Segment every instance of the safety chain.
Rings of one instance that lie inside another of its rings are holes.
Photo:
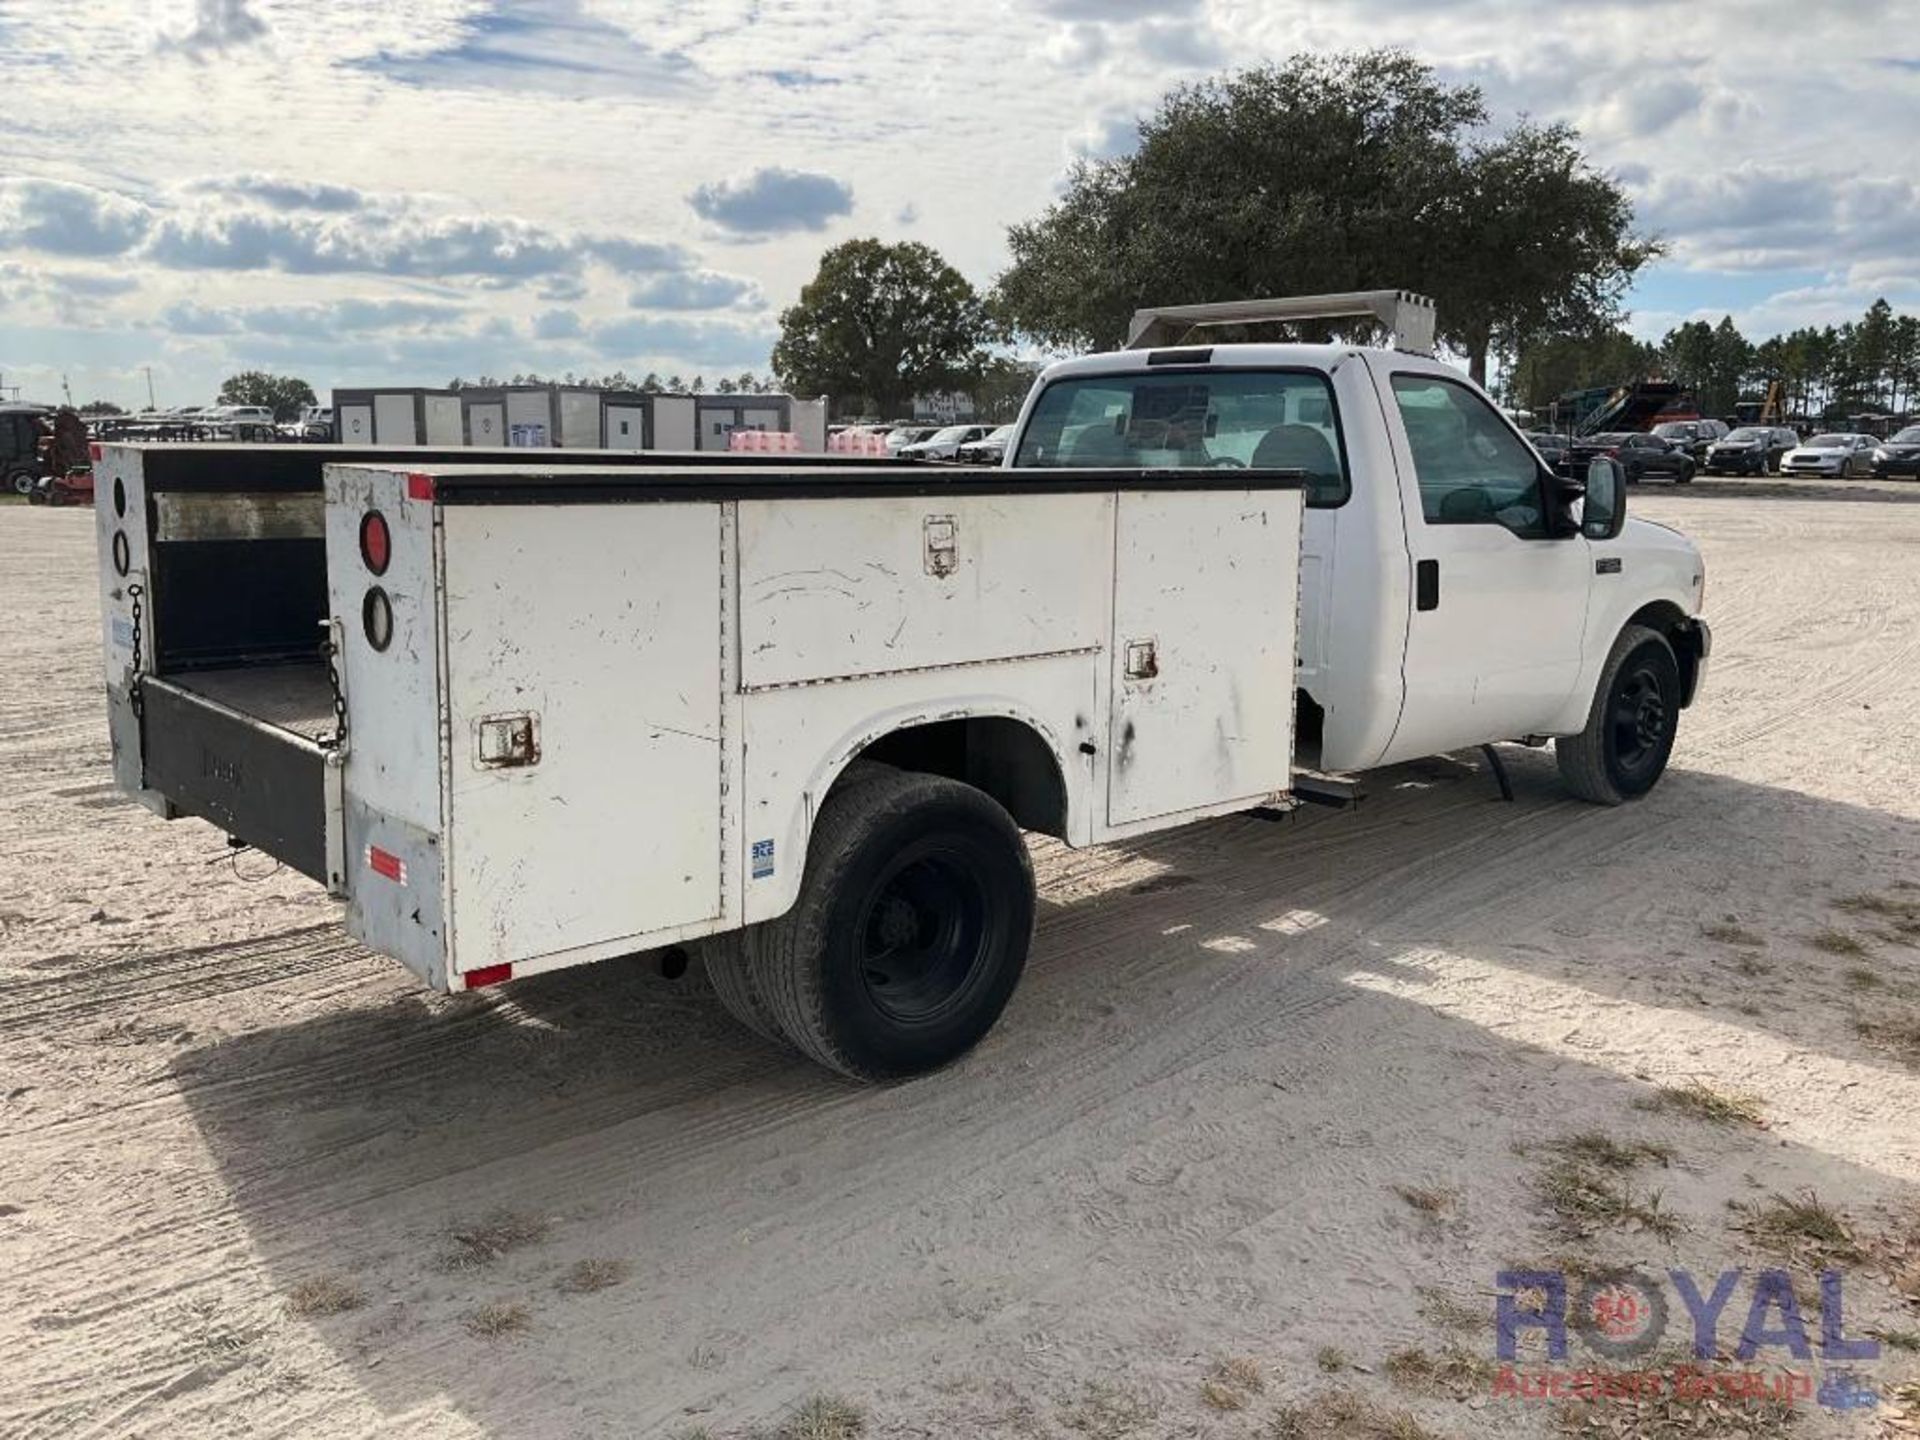
[[[132,665],[129,675],[129,698],[134,715],[138,718],[143,717],[143,695],[142,688],[143,666],[142,631],[143,608],[141,601],[145,589],[138,583],[131,583],[126,588],[126,593],[132,603],[131,610],[132,629],[131,633]]]
[[[348,734],[347,706],[341,684],[338,666],[340,648],[333,638],[330,623],[327,627],[328,638],[322,642],[321,649],[326,662],[336,726],[334,734],[319,739],[320,748],[333,751],[344,745]]]

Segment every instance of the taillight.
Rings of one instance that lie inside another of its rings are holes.
[[[370,572],[376,576],[383,575],[388,568],[391,557],[391,537],[387,521],[379,511],[373,509],[364,515],[360,526],[359,537],[360,552],[364,563]]]

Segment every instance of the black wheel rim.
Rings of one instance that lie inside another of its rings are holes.
[[[872,891],[857,925],[859,970],[865,990],[875,1009],[902,1025],[926,1025],[940,1020],[959,1005],[986,958],[991,936],[990,911],[986,890],[965,857],[944,849],[913,847],[896,858]]]
[[[1618,680],[1609,714],[1609,725],[1615,761],[1622,771],[1632,775],[1657,763],[1668,737],[1673,709],[1656,667],[1647,661],[1628,669]]]

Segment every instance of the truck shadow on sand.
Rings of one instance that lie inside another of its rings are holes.
[[[860,1376],[936,1373],[1012,1376],[1040,1399],[1086,1379],[1087,1354],[1137,1353],[1146,1372],[1235,1336],[1310,1355],[1315,1328],[1352,1330],[1340,1311],[1415,1318],[1409,1276],[1442,1274],[1487,1288],[1496,1269],[1556,1245],[1530,1207],[1528,1146],[1585,1127],[1660,1137],[1680,1158],[1657,1179],[1685,1227],[1681,1238],[1603,1236],[1616,1260],[1741,1264],[1725,1212],[1727,1175],[1749,1169],[1753,1194],[1813,1188],[1852,1209],[1914,1196],[1919,1153],[1867,1152],[1838,1125],[1814,1147],[1635,1110],[1659,1082],[1744,1072],[1795,1135],[1819,1134],[1813,1103],[1920,1104],[1920,1072],[1856,1034],[1855,1022],[1895,1002],[1920,1015],[1920,952],[1873,931],[1880,919],[1836,902],[1889,889],[1920,857],[1920,826],[1898,816],[1679,769],[1644,803],[1607,812],[1561,798],[1550,757],[1509,750],[1518,801],[1503,805],[1478,761],[1439,758],[1377,774],[1363,806],[1275,825],[1234,818],[1078,856],[1041,846],[1048,893],[1025,983],[996,1031],[948,1071],[892,1088],[854,1087],[737,1029],[694,978],[670,983],[641,962],[610,962],[448,1002],[411,996],[234,1037],[180,1053],[170,1076],[205,1141],[273,1297],[329,1276],[363,1293],[364,1306],[279,1324],[311,1328],[341,1361],[328,1380],[384,1416],[448,1406],[488,1433],[650,1433],[695,1419],[732,1431],[811,1390],[861,1386]],[[992,1435],[966,1391],[919,1388],[914,1417]],[[1461,1221],[1423,1229],[1392,1192],[1406,1184],[1458,1193]],[[470,1236],[490,1223],[524,1239],[476,1257]],[[568,1278],[603,1261],[618,1284],[584,1294]],[[330,1402],[324,1388],[289,1394],[286,1415]],[[508,1317],[506,1338],[476,1338],[487,1313]],[[1662,1050],[1649,1036],[1670,1037],[1670,1068],[1637,1077]],[[1862,954],[1839,953],[1829,931],[1858,937]],[[1490,1336],[1457,1336],[1488,1358]],[[1870,965],[1878,987],[1845,978]]]

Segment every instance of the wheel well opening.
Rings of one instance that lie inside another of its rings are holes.
[[[1644,626],[1662,634],[1672,647],[1681,670],[1681,692],[1685,703],[1690,704],[1695,692],[1700,658],[1699,647],[1691,621],[1678,605],[1665,601],[1657,601],[1644,606],[1629,619],[1628,624]]]
[[[929,722],[894,731],[869,744],[856,758],[887,764],[901,769],[942,775],[972,785],[995,799],[1021,828],[1065,839],[1067,827],[1067,800],[1064,780],[1050,744],[1027,723],[1004,717],[985,716]]]

